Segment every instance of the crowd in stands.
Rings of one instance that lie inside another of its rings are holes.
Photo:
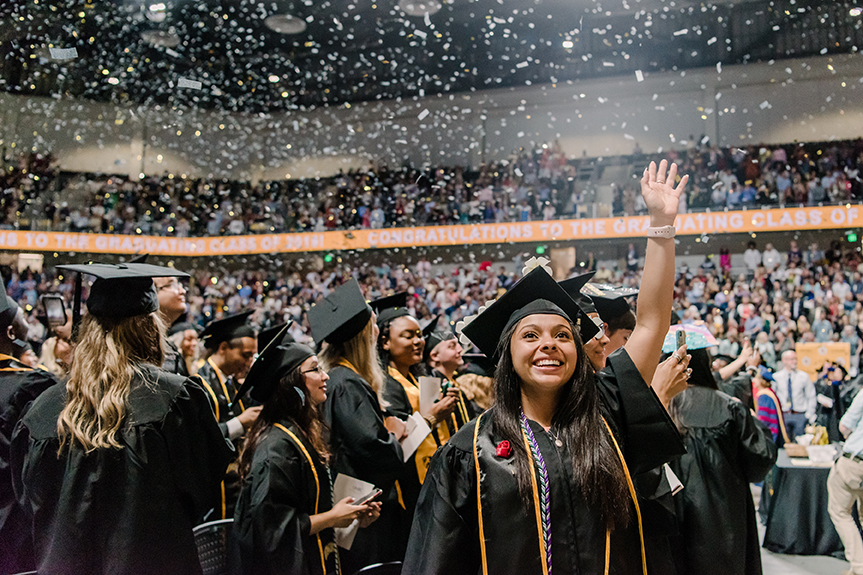
[[[584,166],[593,166],[592,174],[601,174],[609,159],[567,159],[558,142],[533,151],[522,151],[505,160],[475,170],[441,167],[429,170],[404,167],[371,166],[327,178],[249,183],[214,179],[191,179],[168,174],[137,179],[126,176],[91,176],[58,172],[50,156],[21,156],[16,166],[8,166],[1,181],[0,227],[20,227],[22,218],[31,226],[30,214],[56,231],[135,234],[184,237],[452,224],[542,220],[592,217],[597,200],[597,176],[580,177]],[[773,205],[816,205],[820,203],[859,201],[863,196],[863,140],[822,143],[722,148],[690,137],[687,148],[663,153],[680,164],[681,172],[690,174],[690,183],[681,203],[681,212]],[[610,215],[637,215],[647,213],[637,191],[637,178],[612,183]],[[629,158],[635,172],[655,156],[638,152]],[[81,205],[69,200],[68,189],[83,189]]]

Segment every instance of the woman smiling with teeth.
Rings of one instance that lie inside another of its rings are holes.
[[[638,301],[638,324],[625,348],[610,357],[606,368],[596,372],[586,353],[586,343],[594,339],[601,329],[542,267],[535,269],[464,327],[463,334],[495,362],[495,405],[452,437],[433,458],[418,501],[403,572],[415,574],[541,573],[620,574],[647,573],[641,514],[631,476],[660,466],[684,453],[680,438],[656,393],[648,386],[658,365],[671,314],[674,267],[674,221],[687,176],[676,185],[676,166],[663,163],[645,170],[641,189],[650,214],[644,279]],[[661,389],[660,396],[672,395],[677,389]]]

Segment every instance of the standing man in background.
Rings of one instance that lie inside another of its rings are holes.
[[[804,434],[806,425],[810,422],[814,421],[817,403],[815,387],[808,374],[797,369],[797,356],[795,351],[787,350],[780,356],[784,368],[774,374],[775,383],[774,388],[782,406],[789,440],[793,442],[796,436]]]

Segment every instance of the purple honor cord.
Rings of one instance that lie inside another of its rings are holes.
[[[540,510],[548,570],[548,575],[552,575],[552,545],[550,497],[550,485],[547,468],[534,434],[522,409],[520,413],[521,426],[523,431],[527,438],[539,476],[538,486],[540,493]]]

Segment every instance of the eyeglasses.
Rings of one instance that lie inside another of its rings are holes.
[[[606,325],[599,316],[590,318],[597,327],[599,331],[597,333],[593,338],[597,340],[601,340],[605,334],[606,329]]]
[[[325,373],[325,372],[322,366],[319,365],[315,367],[305,371],[300,372],[303,374],[314,373],[322,374]]]
[[[172,280],[172,281],[164,285],[157,287],[157,291],[160,291],[164,289],[171,289],[177,291],[184,289],[181,283],[176,280]]]

